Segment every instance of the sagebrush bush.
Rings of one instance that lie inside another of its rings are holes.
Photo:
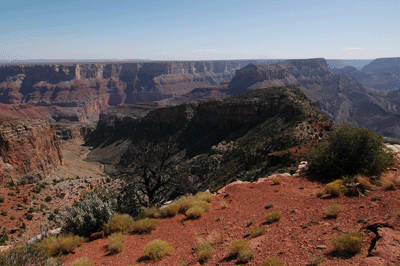
[[[284,264],[282,260],[283,259],[272,257],[270,258],[266,258],[263,263],[262,266],[283,266]]]
[[[197,246],[195,250],[197,257],[200,263],[202,263],[208,260],[213,257],[214,251],[214,247],[207,241],[201,238],[200,237],[197,241]]]
[[[236,257],[242,249],[243,250],[248,249],[250,242],[246,240],[240,239],[236,239],[238,240],[233,240],[230,244],[228,248],[230,253],[228,253],[232,256]]]
[[[249,262],[249,261],[253,259],[255,255],[255,252],[253,250],[249,249],[242,249],[244,250],[240,250],[237,256],[237,260],[240,264]]]
[[[185,213],[186,217],[190,219],[197,219],[201,217],[205,212],[205,209],[198,205],[196,205],[188,209]]]
[[[71,263],[71,266],[95,266],[95,263],[89,259],[80,259]]]
[[[133,225],[134,221],[132,217],[127,214],[115,214],[104,226],[104,231],[106,235],[109,235],[116,232],[120,232],[124,234],[125,234],[132,230]]]
[[[386,169],[393,161],[393,155],[389,154],[384,151],[383,137],[377,135],[368,129],[358,128],[348,125],[344,125],[329,134],[329,142],[326,144],[322,144],[310,152],[308,156],[309,168],[310,173],[318,179],[329,180],[335,180],[345,176],[354,176],[358,174],[369,176],[378,175]]]
[[[344,180],[340,179],[339,179],[329,183],[325,186],[325,190],[327,194],[332,195],[330,196],[338,197],[346,193],[347,192],[347,188],[345,185],[345,184]]]
[[[143,234],[146,233],[150,233],[157,228],[157,227],[159,223],[157,220],[150,218],[144,218],[146,219],[141,219],[134,222],[133,223],[132,228],[132,232],[135,233]]]
[[[324,211],[328,218],[337,218],[341,212],[344,208],[342,205],[337,204],[333,204],[327,207],[326,207]]]
[[[280,212],[276,211],[274,212],[268,213],[265,217],[266,221],[269,223],[273,223],[279,221],[281,219],[282,215]]]
[[[143,250],[144,254],[150,258],[152,260],[159,260],[174,251],[173,247],[169,245],[166,241],[158,240],[154,240],[152,241],[151,241],[145,246]]]
[[[126,235],[120,232],[119,232],[111,234],[108,238],[108,247],[107,245],[108,250],[112,253],[117,253],[121,252],[124,246],[124,243],[126,239]]]
[[[332,237],[331,240],[334,247],[337,252],[345,254],[354,254],[360,252],[362,247],[362,243],[364,238],[364,234],[362,232],[354,231],[356,232],[352,232],[335,236]]]
[[[49,254],[54,255],[61,254],[65,254],[73,252],[73,250],[77,248],[83,243],[85,239],[82,237],[74,235],[71,233],[67,234],[63,234],[56,236],[51,236],[44,239],[40,242],[40,247],[47,251]]]
[[[63,230],[67,232],[71,232],[77,235],[84,236],[88,236],[95,232],[100,231],[105,223],[116,213],[118,205],[117,197],[115,194],[103,189],[96,189],[95,190],[87,193],[82,197],[80,201],[73,204],[73,206],[62,213],[61,217],[63,221]]]
[[[253,228],[250,233],[250,236],[253,238],[260,236],[263,234],[264,234],[265,230],[263,227],[258,226],[254,228]]]

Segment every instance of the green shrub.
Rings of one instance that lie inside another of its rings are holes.
[[[9,240],[9,237],[7,232],[4,228],[2,231],[2,233],[0,233],[0,246],[2,246],[6,245],[8,240]]]
[[[5,198],[1,196],[0,197],[0,203],[4,203]]]
[[[70,253],[84,242],[84,238],[82,237],[76,236],[72,234],[61,234],[63,235],[55,236],[51,236],[42,240],[39,245],[50,254],[53,255]]]
[[[88,259],[80,259],[76,261],[75,260],[72,264],[71,262],[71,266],[95,266],[95,263],[92,261]]]
[[[197,246],[195,250],[198,259],[200,263],[202,263],[208,260],[213,257],[214,251],[214,247],[208,242],[203,239],[198,239],[197,244]]]
[[[186,217],[190,219],[197,219],[201,217],[205,212],[205,209],[198,205],[196,205],[188,209],[185,213]]]
[[[133,222],[132,231],[134,233],[144,234],[145,233],[150,233],[157,228],[157,227],[159,223],[157,220],[150,218],[147,218],[139,220]]]
[[[269,223],[273,223],[279,221],[281,219],[282,215],[280,212],[276,211],[274,212],[268,213],[265,217],[266,221]]]
[[[349,125],[344,125],[331,133],[329,137],[329,143],[320,145],[308,154],[309,169],[310,173],[318,179],[331,180],[335,180],[345,176],[354,176],[358,174],[369,176],[378,175],[388,167],[393,161],[393,156],[384,151],[383,137],[377,135],[368,129],[357,128]]]
[[[53,199],[52,198],[51,196],[47,196],[44,200],[46,201],[44,202],[49,202]]]
[[[246,263],[253,259],[255,255],[255,252],[253,250],[249,249],[242,249],[244,250],[240,250],[237,256],[237,258],[238,262],[242,264],[242,263]]]
[[[119,232],[111,234],[108,238],[108,250],[112,253],[117,253],[121,252],[124,246],[124,243],[126,239],[126,235],[120,232]]]
[[[337,197],[342,195],[346,193],[347,191],[344,180],[340,179],[339,179],[329,183],[325,186],[325,190],[327,194]]]
[[[254,238],[262,235],[263,234],[264,234],[265,229],[262,227],[258,226],[254,228],[253,228],[250,233],[251,237]]]
[[[104,228],[105,234],[109,235],[116,232],[120,232],[125,234],[132,230],[133,225],[133,221],[132,217],[126,214],[115,214],[104,226]]]
[[[250,242],[246,240],[240,239],[236,239],[238,240],[233,240],[230,244],[228,248],[231,256],[237,257],[240,251],[243,250],[248,249]]]
[[[103,189],[96,189],[95,190],[87,193],[82,197],[80,201],[75,203],[73,206],[62,213],[61,217],[63,221],[63,230],[67,232],[71,232],[78,235],[84,236],[88,236],[95,232],[100,231],[105,223],[117,212],[118,203],[116,195]]]
[[[364,234],[362,232],[354,231],[356,232],[352,232],[335,236],[331,238],[332,243],[336,251],[343,254],[354,254],[358,253],[361,249],[362,247],[362,243],[364,238]]]
[[[150,258],[152,260],[159,260],[164,257],[166,256],[174,250],[172,246],[169,245],[166,241],[158,240],[153,240],[146,245],[143,250],[144,254]]]
[[[333,204],[325,208],[325,214],[326,214],[328,218],[336,218],[338,217],[340,213],[344,208],[342,205],[337,204]]]
[[[270,258],[266,258],[263,263],[262,266],[283,266],[284,264],[282,260],[283,259],[272,257]]]

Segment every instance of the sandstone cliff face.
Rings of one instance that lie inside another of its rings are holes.
[[[28,103],[41,106],[53,105],[72,108],[77,107],[82,115],[79,119],[90,119],[97,118],[100,110],[117,104],[155,101],[183,94],[195,88],[213,86],[230,80],[240,66],[239,62],[231,61],[193,61],[189,62],[162,62],[128,63],[65,64],[31,65],[0,65],[0,102],[10,104]]]
[[[23,180],[34,181],[42,179],[49,174],[63,162],[63,158],[60,143],[54,132],[50,127],[49,123],[43,120],[37,119],[3,119],[0,123],[0,185],[3,185],[7,182],[12,181],[17,182]]]

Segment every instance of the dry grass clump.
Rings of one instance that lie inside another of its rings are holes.
[[[115,214],[104,226],[104,231],[106,235],[109,235],[116,232],[120,232],[125,234],[129,232],[132,228],[134,222],[132,217],[126,214]]]
[[[230,244],[228,248],[230,253],[230,256],[235,257],[239,256],[238,255],[241,250],[244,250],[249,248],[250,242],[246,240],[240,239],[236,239],[238,240],[233,240]]]
[[[190,262],[191,261],[182,259],[177,262],[177,266],[186,266],[190,265]]]
[[[42,248],[52,255],[60,254],[64,254],[71,253],[74,249],[78,247],[84,242],[84,238],[79,236],[76,236],[71,233],[69,234],[64,234],[57,236],[51,236],[41,241],[39,245]]]
[[[94,262],[88,259],[80,259],[71,263],[71,266],[94,266],[95,264]]]
[[[391,218],[396,217],[400,217],[400,209],[396,210],[395,210],[388,216]]]
[[[166,241],[159,240],[157,239],[158,240],[153,240],[151,241],[147,244],[146,245],[143,250],[144,254],[152,260],[159,260],[174,251],[173,247],[169,245]]]
[[[212,245],[213,246],[219,245],[224,243],[225,241],[225,237],[223,233],[219,232],[214,232],[210,234],[207,237],[206,241]]]
[[[339,179],[325,185],[325,189],[326,193],[332,196],[338,197],[346,193],[347,191],[344,180],[340,179]]]
[[[264,234],[265,230],[263,227],[257,226],[258,227],[253,228],[250,233],[251,237],[254,238],[255,238]]]
[[[328,218],[336,218],[338,217],[340,213],[344,208],[342,205],[337,204],[333,204],[325,208],[325,214],[326,214]]]
[[[151,218],[147,218],[139,220],[133,222],[132,228],[132,232],[135,233],[143,234],[144,233],[150,233],[158,227],[156,226],[160,223],[156,220]]]
[[[364,234],[361,232],[355,231],[349,233],[338,235],[340,236],[333,236],[331,239],[333,245],[336,251],[343,254],[350,254],[348,255],[359,253],[362,247],[362,243],[364,238]]]
[[[214,195],[212,193],[208,192],[198,192],[194,197],[196,200],[201,201],[205,201],[209,203],[210,202],[214,199]]]
[[[119,232],[111,234],[108,238],[108,245],[107,247],[110,252],[115,254],[121,252],[124,246],[124,243],[126,239],[126,235],[123,234]]]
[[[211,258],[213,258],[212,257],[214,253],[214,247],[207,241],[201,238],[200,237],[197,241],[197,246],[195,250],[197,257],[200,263],[203,263]]]
[[[282,180],[278,177],[277,177],[273,178],[272,182],[273,180],[273,185],[278,185],[282,183]]]
[[[249,249],[242,249],[244,250],[240,250],[237,256],[237,261],[241,264],[246,263],[253,259],[255,255],[255,252],[253,250]]]
[[[284,264],[282,260],[283,259],[272,257],[270,258],[266,258],[263,263],[262,266],[283,266]]]
[[[319,198],[323,196],[324,194],[325,196],[325,191],[323,189],[318,188],[315,192],[317,197]]]
[[[175,203],[172,203],[167,206],[163,208],[160,210],[162,218],[163,217],[174,217],[177,213],[178,215],[179,209],[179,205]]]
[[[282,215],[280,212],[276,211],[274,212],[268,213],[265,217],[266,221],[269,223],[273,223],[279,221],[281,219]]]
[[[138,215],[139,219],[150,218],[159,218],[161,216],[161,212],[159,207],[157,206],[153,206],[148,208],[147,208],[144,210]]]
[[[186,217],[190,219],[197,219],[201,217],[205,212],[205,209],[198,205],[196,205],[188,209],[185,213]]]
[[[382,175],[380,179],[380,182],[382,186],[383,187],[387,190],[395,190],[400,187],[400,176],[396,176],[396,175],[392,173],[387,173],[389,174]]]

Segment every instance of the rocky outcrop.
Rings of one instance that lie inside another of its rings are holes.
[[[7,182],[12,181],[17,182],[22,180],[35,181],[42,179],[49,174],[63,162],[63,158],[60,143],[54,132],[50,127],[49,123],[43,120],[35,119],[3,119],[0,123],[0,184],[3,185]]]
[[[239,177],[241,172],[250,170],[255,164],[264,165],[265,169],[278,166],[287,167],[292,162],[286,150],[291,148],[303,142],[323,138],[327,132],[333,127],[333,122],[320,112],[318,108],[297,88],[275,88],[258,90],[220,100],[201,102],[191,102],[171,107],[159,108],[150,112],[142,118],[128,117],[115,117],[111,119],[100,120],[95,131],[91,134],[87,143],[95,148],[88,154],[87,159],[107,164],[123,166],[126,161],[130,158],[127,152],[131,146],[144,141],[156,141],[168,139],[173,136],[177,141],[182,159],[182,165],[189,164],[191,175],[204,181],[204,185],[212,183],[216,186],[233,178]]]
[[[120,104],[156,101],[180,95],[190,91],[195,88],[214,86],[231,79],[240,65],[237,61],[193,61],[187,62],[179,61],[174,62],[150,62],[128,63],[95,63],[77,64],[7,65],[0,65],[0,102],[10,104],[28,103],[40,106],[57,106],[79,109],[74,111],[81,114],[75,116],[80,120],[97,120],[100,110]]]

